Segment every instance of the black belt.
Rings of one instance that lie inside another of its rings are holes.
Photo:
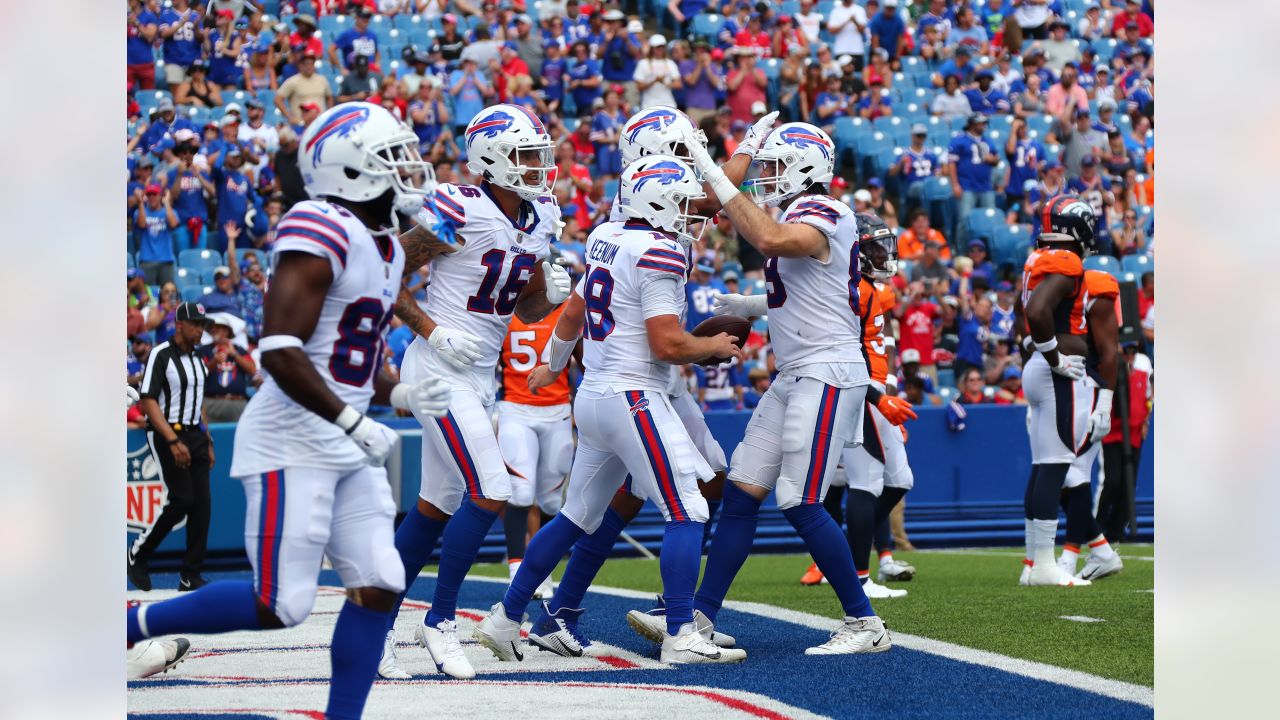
[[[201,425],[194,425],[178,423],[171,423],[170,426],[175,432],[202,433],[202,435],[205,431]]]

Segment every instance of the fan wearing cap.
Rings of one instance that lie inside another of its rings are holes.
[[[243,31],[235,27],[233,12],[229,10],[216,10],[215,15],[215,28],[208,33],[208,40],[210,48],[210,61],[209,76],[212,81],[223,87],[237,86],[242,78],[242,70],[237,64],[245,42],[245,36]]]
[[[609,83],[623,84],[626,103],[633,107],[638,107],[639,91],[634,81],[638,61],[643,55],[644,46],[638,33],[644,29],[642,25],[638,31],[626,25],[626,18],[620,10],[612,9],[604,13],[605,28],[602,42],[594,55],[600,58],[602,78]]]
[[[958,200],[956,214],[957,222],[955,242],[962,248],[968,236],[967,218],[970,211],[978,207],[995,208],[995,195],[992,183],[992,170],[999,160],[990,142],[984,137],[987,126],[987,116],[981,113],[974,113],[969,116],[963,132],[956,135],[949,144],[947,169],[951,181],[953,194]]]
[[[972,62],[972,51],[968,45],[960,45],[955,48],[953,57],[943,62],[932,76],[932,82],[935,87],[946,87],[946,79],[951,76],[957,77],[961,86],[967,86],[973,79],[976,68]]]
[[[370,56],[363,53],[356,53],[350,60],[348,70],[343,77],[338,93],[337,103],[362,101],[377,93],[383,78],[382,74],[370,70]]]
[[[1005,207],[1011,209],[1026,202],[1027,191],[1036,184],[1039,172],[1047,156],[1047,152],[1037,139],[1032,137],[1025,119],[1014,117],[1004,149],[1005,157],[1008,163],[1008,168],[1004,181]]]
[[[683,88],[683,82],[678,66],[667,55],[667,39],[663,35],[654,33],[648,40],[648,55],[636,64],[635,72],[633,78],[637,89],[640,93],[639,108],[647,108],[659,105],[674,107],[676,103],[673,91]]]
[[[1090,206],[1097,220],[1095,231],[1099,254],[1112,255],[1112,242],[1110,232],[1110,209],[1115,202],[1115,198],[1111,188],[1111,181],[1101,172],[1098,159],[1092,155],[1086,155],[1081,160],[1080,174],[1076,177],[1068,179],[1066,186],[1067,192],[1074,193]]]
[[[208,312],[210,343],[198,347],[196,351],[206,366],[207,375],[203,406],[208,422],[237,422],[242,414],[248,401],[248,390],[257,371],[256,365],[246,348],[234,341],[238,329],[242,335],[244,327],[241,319],[228,313]]]
[[[973,112],[980,112],[986,115],[1009,113],[1010,104],[1006,95],[993,87],[994,73],[991,68],[983,68],[975,73],[977,87],[968,89],[965,93]]]
[[[172,230],[179,226],[179,221],[171,206],[169,195],[160,184],[154,182],[134,190],[138,203],[133,222],[137,229],[138,245],[137,256],[139,267],[145,275],[148,284],[159,285],[173,280],[175,259]]]
[[[369,27],[373,12],[364,6],[358,6],[356,10],[353,25],[338,35],[330,46],[328,52],[328,58],[333,67],[342,68],[349,68],[353,59],[358,55],[367,56],[371,67],[376,71],[380,69],[380,55],[378,37]]]
[[[220,252],[225,252],[228,242],[226,226],[231,222],[239,232],[245,232],[248,228],[246,216],[251,207],[261,213],[261,197],[254,190],[252,170],[246,168],[246,157],[256,158],[245,153],[236,142],[231,142],[223,149],[210,158],[212,180],[217,192],[217,231],[216,240],[210,242],[210,246]]]
[[[1144,38],[1151,37],[1154,31],[1154,24],[1151,16],[1142,11],[1142,3],[1138,0],[1126,0],[1124,4],[1125,8],[1114,16],[1111,28],[1111,36],[1116,37],[1121,37],[1126,27],[1131,23],[1135,24],[1140,36]]]
[[[928,135],[928,126],[922,123],[914,123],[911,128],[911,138],[909,146],[903,149],[901,155],[889,169],[889,176],[901,175],[899,185],[902,191],[900,195],[900,205],[905,213],[909,213],[921,204],[923,181],[942,172],[945,162],[944,156],[925,145]]]
[[[211,108],[222,105],[221,88],[208,79],[208,62],[202,58],[196,58],[187,69],[187,77],[181,82],[170,86],[174,93],[173,97],[174,103],[178,105]]]
[[[906,24],[903,15],[898,12],[898,0],[882,0],[882,9],[868,22],[867,27],[872,49],[883,48],[888,52],[890,61],[897,60],[902,51],[905,38]]]
[[[292,49],[301,46],[301,50],[309,52],[319,57],[324,56],[324,45],[322,40],[317,34],[318,25],[315,17],[310,14],[301,13],[293,15],[292,22],[295,29],[293,33],[289,35],[289,44]]]
[[[216,189],[212,183],[208,170],[207,158],[199,154],[200,144],[198,136],[190,130],[181,130],[174,133],[176,164],[172,169],[168,180],[170,200],[180,222],[177,232],[178,244],[182,248],[206,247],[206,225],[208,221],[208,209],[207,198],[216,196]]]
[[[303,125],[302,109],[305,105],[314,104],[317,110],[328,109],[333,103],[332,86],[328,80],[317,72],[317,56],[303,49],[298,61],[298,73],[290,77],[281,84],[275,99],[276,107],[295,125]]]
[[[853,0],[840,0],[829,11],[826,20],[826,29],[834,36],[832,45],[834,53],[841,56],[849,55],[857,71],[861,69],[864,61],[865,51],[864,32],[868,22],[866,10]],[[804,3],[801,4],[802,13],[812,12],[813,3],[809,1],[809,8],[805,9]]]

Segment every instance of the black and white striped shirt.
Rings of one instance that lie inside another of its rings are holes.
[[[207,373],[207,368],[193,348],[190,352],[183,352],[171,342],[167,341],[152,349],[142,379],[142,396],[153,398],[157,401],[168,423],[194,427],[199,427]]]

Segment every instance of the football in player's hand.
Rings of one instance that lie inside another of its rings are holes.
[[[696,337],[713,337],[722,333],[727,333],[735,337],[735,342],[739,348],[744,348],[751,330],[751,323],[748,319],[731,315],[721,315],[711,317],[698,324],[691,332]],[[724,360],[711,359],[700,363],[704,365],[715,365]]]

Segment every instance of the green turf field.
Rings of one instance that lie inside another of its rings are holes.
[[[1128,559],[1123,572],[1082,589],[1028,588],[1017,586],[1022,554],[1020,548],[992,548],[979,550],[931,551],[895,554],[918,568],[915,580],[892,586],[909,590],[908,597],[875,601],[875,608],[894,630],[1150,686],[1154,683],[1153,657],[1154,561]],[[840,608],[829,586],[803,587],[798,580],[810,563],[807,555],[759,555],[749,558],[727,599],[758,602],[838,618]],[[661,588],[656,560],[616,559],[606,563],[595,583],[606,586],[656,592]],[[1127,545],[1120,550],[1124,557],[1153,557],[1153,546]],[[505,564],[489,564],[473,568],[478,575],[505,576]],[[1090,623],[1063,620],[1060,616],[1082,616],[1105,621]]]

